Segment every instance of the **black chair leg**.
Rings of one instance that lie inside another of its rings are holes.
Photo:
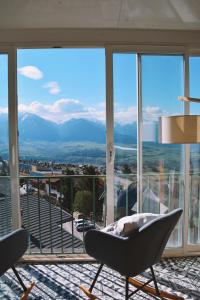
[[[129,296],[129,277],[126,277],[125,290],[125,294],[126,292],[125,296],[125,300],[128,300]]]
[[[92,292],[93,288],[95,284],[102,269],[104,264],[101,264],[98,270],[92,283],[89,289],[89,292]]]
[[[24,284],[20,276],[19,275],[19,274],[13,265],[12,267],[11,267],[14,273],[18,280],[24,291],[25,293],[27,290],[27,288]]]
[[[98,299],[98,297],[96,297],[96,296],[92,294],[92,291],[97,280],[100,273],[102,269],[104,264],[101,264],[97,272],[89,289],[88,290],[85,286],[81,285],[80,284],[80,289],[84,292],[87,297],[92,300]]]
[[[159,297],[160,295],[160,291],[159,291],[156,279],[154,271],[152,265],[150,268],[152,275],[153,280],[155,287],[156,292]]]
[[[35,285],[35,283],[33,282],[29,285],[31,286],[26,287],[18,273],[14,266],[11,267],[14,273],[18,280],[24,291],[20,298],[20,300],[27,300],[27,298],[32,289]]]

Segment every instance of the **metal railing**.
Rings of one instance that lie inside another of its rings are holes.
[[[180,207],[184,208],[184,176],[179,173],[168,173],[170,174],[162,173],[157,174],[155,173],[148,173],[142,175],[142,202],[140,206],[142,211],[155,214],[163,214],[168,212],[176,208]],[[116,220],[125,215],[129,215],[137,211],[137,174],[117,174],[117,179],[115,183],[115,196],[116,200],[115,205],[115,214]],[[182,247],[182,218],[175,228],[172,234],[168,243],[168,247]]]
[[[162,174],[162,173],[156,176],[151,175],[144,179],[143,184],[143,195],[148,192],[149,196],[143,196],[143,211],[155,213],[159,213],[163,214],[177,208],[184,208],[184,196],[185,198],[184,189],[184,175],[175,173],[169,174]],[[182,247],[182,234],[183,222],[182,217],[175,227],[172,233],[168,242],[167,247]]]
[[[10,232],[11,232],[12,228],[11,216],[12,214],[11,210],[12,208],[11,204],[10,185],[10,177],[8,176],[0,176],[0,237]]]
[[[84,253],[84,235],[89,225],[100,229],[105,226],[106,214],[106,177],[98,175],[93,176],[81,175],[64,175],[66,176],[38,177],[20,177],[20,195],[22,226],[28,230],[30,234],[28,253],[50,254],[75,253]],[[142,178],[142,212],[165,213],[179,207],[184,207],[184,175],[175,173],[173,174],[152,174],[144,174]],[[132,202],[133,194],[130,190],[129,186],[137,187],[137,176],[133,174],[121,174],[116,176],[115,187],[115,216],[119,218],[119,207],[123,209],[123,213],[120,217],[133,213],[137,210],[137,200]],[[200,244],[200,174],[192,174],[190,177],[190,190],[188,228],[188,244]],[[0,226],[0,237],[12,230],[11,222],[11,215],[10,180],[9,176],[0,176],[0,215],[1,219]],[[183,220],[181,219],[177,225],[168,243],[168,247],[182,247],[182,242]],[[85,220],[82,225],[77,228],[75,221],[79,216]],[[119,200],[123,193],[123,201]]]
[[[100,228],[105,226],[105,214],[106,210],[105,191],[105,176],[95,175],[63,175],[65,176],[37,177],[20,177],[20,196],[21,208],[22,226],[27,229],[30,235],[28,254],[36,253],[45,254],[80,253],[84,253],[84,233],[89,228]],[[74,223],[77,218],[83,219],[83,223],[78,226]]]
[[[200,175],[199,173],[195,174],[195,173],[190,176],[190,185],[189,214],[188,234],[188,242],[191,246],[192,245],[200,244]]]

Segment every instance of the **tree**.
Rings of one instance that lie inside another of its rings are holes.
[[[75,175],[75,174],[74,170],[68,167],[66,167],[64,171],[63,169],[63,174],[66,175]]]
[[[83,191],[89,191],[92,196],[93,205],[94,205],[91,210],[93,212],[95,220],[102,219],[103,208],[104,196],[104,183],[105,185],[104,179],[99,177],[100,173],[98,168],[94,165],[83,165],[82,170],[84,175],[86,175],[86,176],[81,177],[76,180],[78,190]],[[95,208],[94,212],[93,209],[95,206]],[[87,175],[89,175],[91,176],[87,176]],[[102,198],[101,199],[101,200],[98,199]]]
[[[73,181],[73,177],[67,176],[60,179],[60,187],[59,185],[58,190],[63,197],[61,200],[61,205],[63,209],[69,212],[72,212],[73,195],[74,193]]]
[[[121,169],[123,174],[130,174],[131,173],[131,169],[129,165],[125,163],[125,164],[122,165]]]
[[[83,190],[85,191],[78,191],[75,196],[74,203],[74,211],[77,211],[81,213],[86,217],[88,217],[90,216],[90,212],[92,212],[93,208],[93,200],[92,193],[89,191]]]
[[[62,202],[62,208],[67,211],[71,212],[72,211],[73,195],[74,190],[73,187],[73,177],[70,176],[75,174],[74,170],[66,166],[66,168],[62,171],[63,175],[69,175],[60,179],[60,185],[58,189],[59,191],[64,197],[61,202]]]
[[[82,170],[84,175],[98,175],[100,174],[97,167],[93,165],[84,165],[82,168]]]
[[[3,176],[8,176],[9,174],[9,168],[7,163],[3,160],[1,156],[0,157],[0,164],[1,162],[0,175]]]

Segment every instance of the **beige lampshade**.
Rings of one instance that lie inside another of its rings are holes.
[[[160,117],[159,124],[160,131],[159,136],[159,142],[161,143],[178,144],[185,144],[200,143],[200,115],[180,115],[178,116]]]

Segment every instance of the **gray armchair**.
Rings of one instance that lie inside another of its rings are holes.
[[[34,283],[33,282],[29,288],[25,286],[14,265],[23,255],[25,252],[28,246],[28,234],[26,230],[22,229],[19,229],[14,231],[0,239],[0,276],[1,276],[11,267],[18,280],[24,291],[24,292],[20,298],[20,300],[25,300],[30,292],[34,285]]]
[[[129,237],[119,237],[105,232],[94,230],[88,231],[85,236],[85,247],[87,254],[88,254],[98,260],[101,264],[95,278],[92,283],[89,289],[86,289],[83,285],[81,288],[90,299],[95,299],[95,296],[91,294],[93,288],[104,264],[117,271],[126,278],[126,289],[125,298],[126,300],[139,290],[161,297],[171,299],[184,299],[182,298],[159,290],[153,268],[154,264],[159,262],[171,233],[182,213],[182,209],[177,209],[167,214],[159,217],[145,224]],[[131,277],[137,276],[143,272],[149,267],[153,277],[145,284]],[[136,288],[135,292],[129,293],[129,283],[133,284]],[[147,285],[153,281],[156,288],[155,289]]]

